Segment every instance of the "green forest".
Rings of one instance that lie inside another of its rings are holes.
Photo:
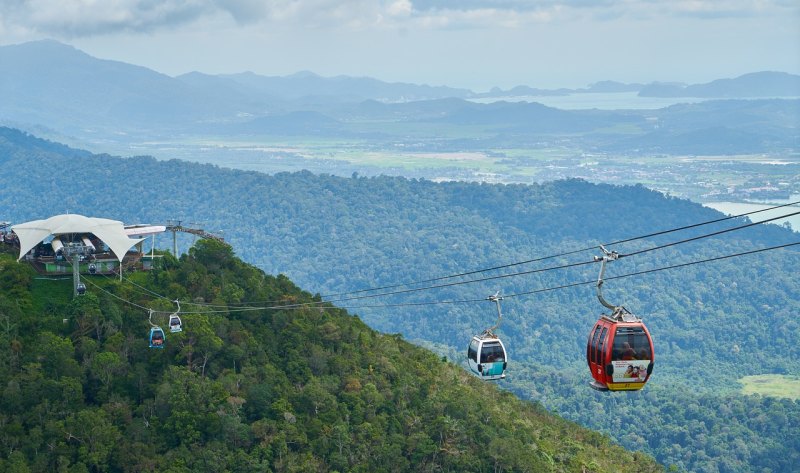
[[[511,394],[470,376],[457,366],[394,335],[381,335],[343,310],[324,304],[283,276],[270,276],[238,259],[228,245],[204,239],[178,260],[166,254],[162,269],[133,274],[123,281],[103,276],[85,277],[89,289],[84,296],[71,297],[72,281],[39,279],[27,263],[19,263],[6,246],[0,254],[0,302],[2,399],[0,403],[0,472],[27,472],[334,472],[471,471],[475,472],[662,471],[651,457],[623,450],[605,436],[551,415],[538,404],[521,401]],[[165,325],[174,299],[189,301],[181,312],[184,331],[167,335],[164,349],[148,348],[148,308],[157,310],[153,322]],[[241,310],[249,301],[267,301],[291,307],[272,310]]]
[[[800,401],[744,394],[739,379],[760,374],[800,376],[800,285],[795,281],[800,255],[795,247],[607,281],[604,297],[642,317],[654,338],[655,371],[643,392],[606,394],[589,390],[585,353],[588,332],[602,311],[591,282],[597,278],[597,264],[491,279],[487,278],[584,261],[600,254],[597,245],[717,219],[722,213],[639,186],[594,185],[577,179],[530,185],[493,185],[459,182],[440,183],[384,176],[342,178],[305,172],[269,175],[145,157],[123,159],[72,149],[4,128],[0,134],[0,198],[1,220],[24,222],[69,211],[133,223],[162,223],[171,218],[200,223],[208,230],[220,230],[242,259],[273,275],[284,275],[306,290],[355,315],[381,333],[396,334],[463,364],[469,338],[495,322],[496,314],[490,302],[439,304],[444,301],[478,301],[499,290],[506,296],[586,281],[591,284],[504,299],[504,320],[499,330],[509,350],[508,378],[498,386],[579,424],[600,431],[628,449],[646,452],[670,469],[709,472],[791,472],[800,461]],[[800,241],[798,234],[777,225],[761,225],[622,259],[609,265],[607,278]],[[444,281],[486,280],[381,297],[351,299],[335,295],[429,279],[561,254],[578,248],[589,251]],[[747,223],[741,218],[608,247],[624,254],[711,233]],[[69,167],[79,179],[52,171]],[[170,246],[166,236],[156,244]],[[183,251],[192,241],[181,242]]]

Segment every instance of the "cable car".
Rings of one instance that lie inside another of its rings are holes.
[[[171,314],[169,320],[169,324],[170,332],[174,333],[181,332],[182,330],[182,325],[180,317],[176,314]]]
[[[168,324],[170,329],[170,332],[177,333],[182,331],[182,322],[179,316],[180,308],[180,303],[178,299],[174,301],[177,305],[177,311],[170,315]]]
[[[474,335],[468,347],[467,355],[469,368],[475,375],[485,380],[496,380],[506,378],[505,371],[507,367],[507,353],[501,339],[492,332],[499,326],[502,316],[499,301],[502,300],[498,293],[486,299],[497,303],[498,319],[496,324],[479,335]]]
[[[86,291],[86,287],[84,283],[78,283],[76,287],[76,291],[78,295],[84,295]]]
[[[149,347],[152,348],[163,349],[165,344],[165,334],[162,328],[158,326],[155,326],[150,328],[149,343]]]
[[[90,265],[89,263],[88,269],[90,274],[96,274],[97,270],[96,264],[92,263]]]
[[[507,367],[507,357],[505,348],[501,340],[497,337],[491,334],[484,334],[473,336],[468,349],[468,360],[469,366],[473,373],[485,380],[494,380],[506,378],[505,371]]]
[[[593,379],[590,383],[591,388],[601,391],[629,391],[642,389],[652,373],[654,364],[654,346],[648,330],[640,318],[628,311],[625,307],[612,305],[603,298],[601,290],[606,262],[616,260],[619,255],[615,252],[610,252],[601,246],[604,254],[597,286],[597,296],[602,305],[612,310],[612,315],[602,314],[590,332],[587,344],[587,362]]]
[[[652,340],[646,327],[638,317],[625,311],[618,317],[603,314],[597,322],[590,333],[587,345],[587,360],[593,379],[590,384],[592,388],[602,391],[638,390],[643,388],[652,373],[654,364],[654,353]]]

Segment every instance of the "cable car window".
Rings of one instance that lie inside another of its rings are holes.
[[[595,329],[594,333],[591,340],[590,350],[591,356],[591,362],[597,363],[597,354],[596,352],[598,344],[598,340],[601,330],[601,326],[598,325]]]
[[[607,332],[608,331],[607,327],[603,327],[603,329],[599,339],[597,357],[597,364],[605,364],[605,357],[604,348]]]
[[[646,334],[641,327],[619,327],[615,333],[612,355],[612,361],[625,360],[646,360],[650,359],[650,345]]]
[[[493,343],[485,343],[481,349],[481,363],[505,362],[504,350],[499,343],[493,342]]]
[[[472,340],[468,348],[468,358],[476,362],[477,364],[477,347],[478,343],[476,340]]]

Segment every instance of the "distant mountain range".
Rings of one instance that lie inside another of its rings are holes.
[[[773,97],[800,97],[800,76],[781,72],[757,72],[743,75],[734,79],[720,79],[708,83],[691,85],[669,84],[650,84],[640,89],[639,95],[645,97],[689,97],[712,98],[750,98]]]
[[[761,72],[699,85],[665,84],[627,84],[611,81],[598,82],[585,89],[544,90],[523,86],[480,94],[464,89],[379,81],[371,78],[339,77],[326,78],[306,71],[283,77],[266,77],[249,72],[226,75],[208,75],[197,72],[171,77],[143,67],[116,61],[98,59],[68,45],[49,40],[0,47],[0,123],[56,138],[75,137],[84,143],[105,141],[136,142],[153,139],[174,139],[181,136],[309,136],[369,139],[377,146],[409,140],[435,141],[437,147],[466,148],[501,144],[526,147],[551,134],[575,142],[577,134],[589,134],[591,148],[619,151],[676,152],[762,152],[797,148],[798,100],[759,104],[751,100],[732,105],[721,103],[649,111],[561,110],[536,103],[496,101],[486,104],[470,100],[481,97],[630,92],[663,97],[683,94],[701,97],[761,97],[800,96],[800,76],[774,72]],[[476,132],[483,136],[480,141],[473,139]],[[613,130],[626,129],[626,135]]]

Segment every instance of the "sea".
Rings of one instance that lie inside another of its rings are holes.
[[[800,202],[800,194],[796,194],[787,199],[778,199],[769,201],[747,202],[705,202],[703,205],[720,211],[728,215],[739,215],[746,213],[769,208],[780,205]],[[800,212],[800,204],[794,205],[766,211],[756,214],[748,216],[752,222],[758,222],[796,212]],[[789,217],[777,219],[770,223],[782,225],[787,222],[795,232],[800,232],[800,214]]]

